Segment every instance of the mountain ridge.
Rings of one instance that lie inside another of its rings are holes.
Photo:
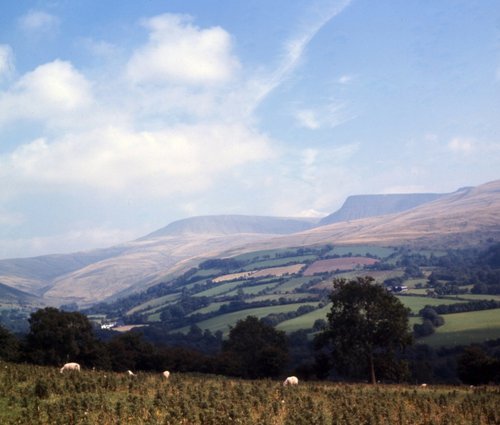
[[[119,294],[142,290],[172,274],[179,273],[207,258],[233,255],[237,253],[285,247],[309,246],[329,243],[347,245],[355,244],[433,246],[466,246],[483,243],[490,238],[500,240],[500,180],[471,188],[466,188],[444,195],[401,212],[316,226],[314,219],[225,215],[196,217],[178,221],[136,240],[105,249],[88,252],[37,257],[26,259],[0,260],[0,283],[40,296],[52,304],[76,302],[80,305],[87,305],[115,297]]]
[[[448,194],[419,193],[414,194],[385,194],[357,195],[349,196],[340,209],[320,220],[319,225],[326,225],[344,221],[358,220],[359,219],[401,212],[414,208],[425,203],[433,201],[441,198]]]

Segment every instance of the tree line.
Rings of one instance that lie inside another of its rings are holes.
[[[49,306],[30,315],[28,333],[19,338],[0,326],[0,358],[11,361],[57,366],[73,360],[88,368],[119,371],[133,370],[158,371],[167,369],[179,372],[199,372],[252,378],[275,378],[293,372],[303,378],[395,382],[436,381],[452,383],[476,383],[500,382],[500,340],[479,346],[434,350],[425,346],[415,345],[408,324],[409,310],[392,294],[368,277],[350,280],[336,279],[330,297],[332,307],[325,320],[316,324],[316,337],[311,341],[306,330],[287,335],[264,321],[251,316],[239,321],[231,328],[227,339],[222,339],[222,332],[214,335],[193,326],[187,335],[170,334],[165,330],[149,328],[123,333],[96,331],[86,316],[79,312],[65,312]],[[434,310],[428,309],[421,314],[437,325],[440,317]]]

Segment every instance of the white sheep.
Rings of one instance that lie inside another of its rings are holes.
[[[80,371],[80,365],[77,363],[71,362],[63,365],[64,366],[60,369],[60,373],[62,373],[65,371]]]
[[[169,379],[170,374],[171,373],[167,370],[162,373],[162,374],[165,379]]]
[[[127,371],[127,372],[129,376],[136,376],[136,374],[135,374],[130,370]]]
[[[298,378],[294,376],[290,376],[292,377],[287,377],[283,383],[283,386],[292,385],[298,385]]]

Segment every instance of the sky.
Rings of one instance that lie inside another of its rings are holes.
[[[0,259],[95,249],[133,240],[179,219],[201,215],[224,214],[319,217],[335,212],[349,195],[385,193],[448,193],[465,186],[474,186],[500,178],[500,2],[496,0],[246,0],[156,0],[134,1],[112,0],[0,1]]]

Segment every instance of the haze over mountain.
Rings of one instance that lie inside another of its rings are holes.
[[[352,217],[354,213],[373,214],[377,216],[312,227],[315,221],[301,219],[246,216],[218,216],[196,217],[175,222],[140,239],[106,249],[66,255],[54,255],[23,259],[0,260],[0,282],[11,287],[42,296],[45,301],[54,304],[73,302],[85,305],[137,291],[191,267],[206,258],[278,247],[293,247],[327,243],[340,244],[360,244],[429,246],[447,248],[481,244],[491,240],[500,240],[500,179],[474,188],[468,188],[446,195],[430,195],[430,202],[421,203],[422,197],[419,193],[413,202],[408,194],[404,206],[416,201],[417,207],[401,212],[379,216],[381,210],[394,208],[395,198],[386,196],[365,196],[344,204],[342,214]],[[349,205],[354,205],[357,210],[349,212]],[[328,217],[340,217],[340,212]],[[362,199],[367,202],[363,205],[359,204]],[[384,205],[384,198],[391,205]],[[375,205],[370,206],[370,201],[375,201]]]
[[[391,194],[359,195],[349,196],[339,210],[323,218],[318,224],[325,225],[345,221],[355,220],[370,217],[401,212],[414,208],[420,205],[440,198],[447,195],[443,194]]]
[[[193,217],[176,221],[140,239],[147,239],[165,236],[176,236],[188,234],[229,234],[244,233],[267,234],[288,234],[306,230],[311,228],[316,224],[318,220],[305,218],[288,218],[236,215],[221,215],[217,216],[205,216]]]

